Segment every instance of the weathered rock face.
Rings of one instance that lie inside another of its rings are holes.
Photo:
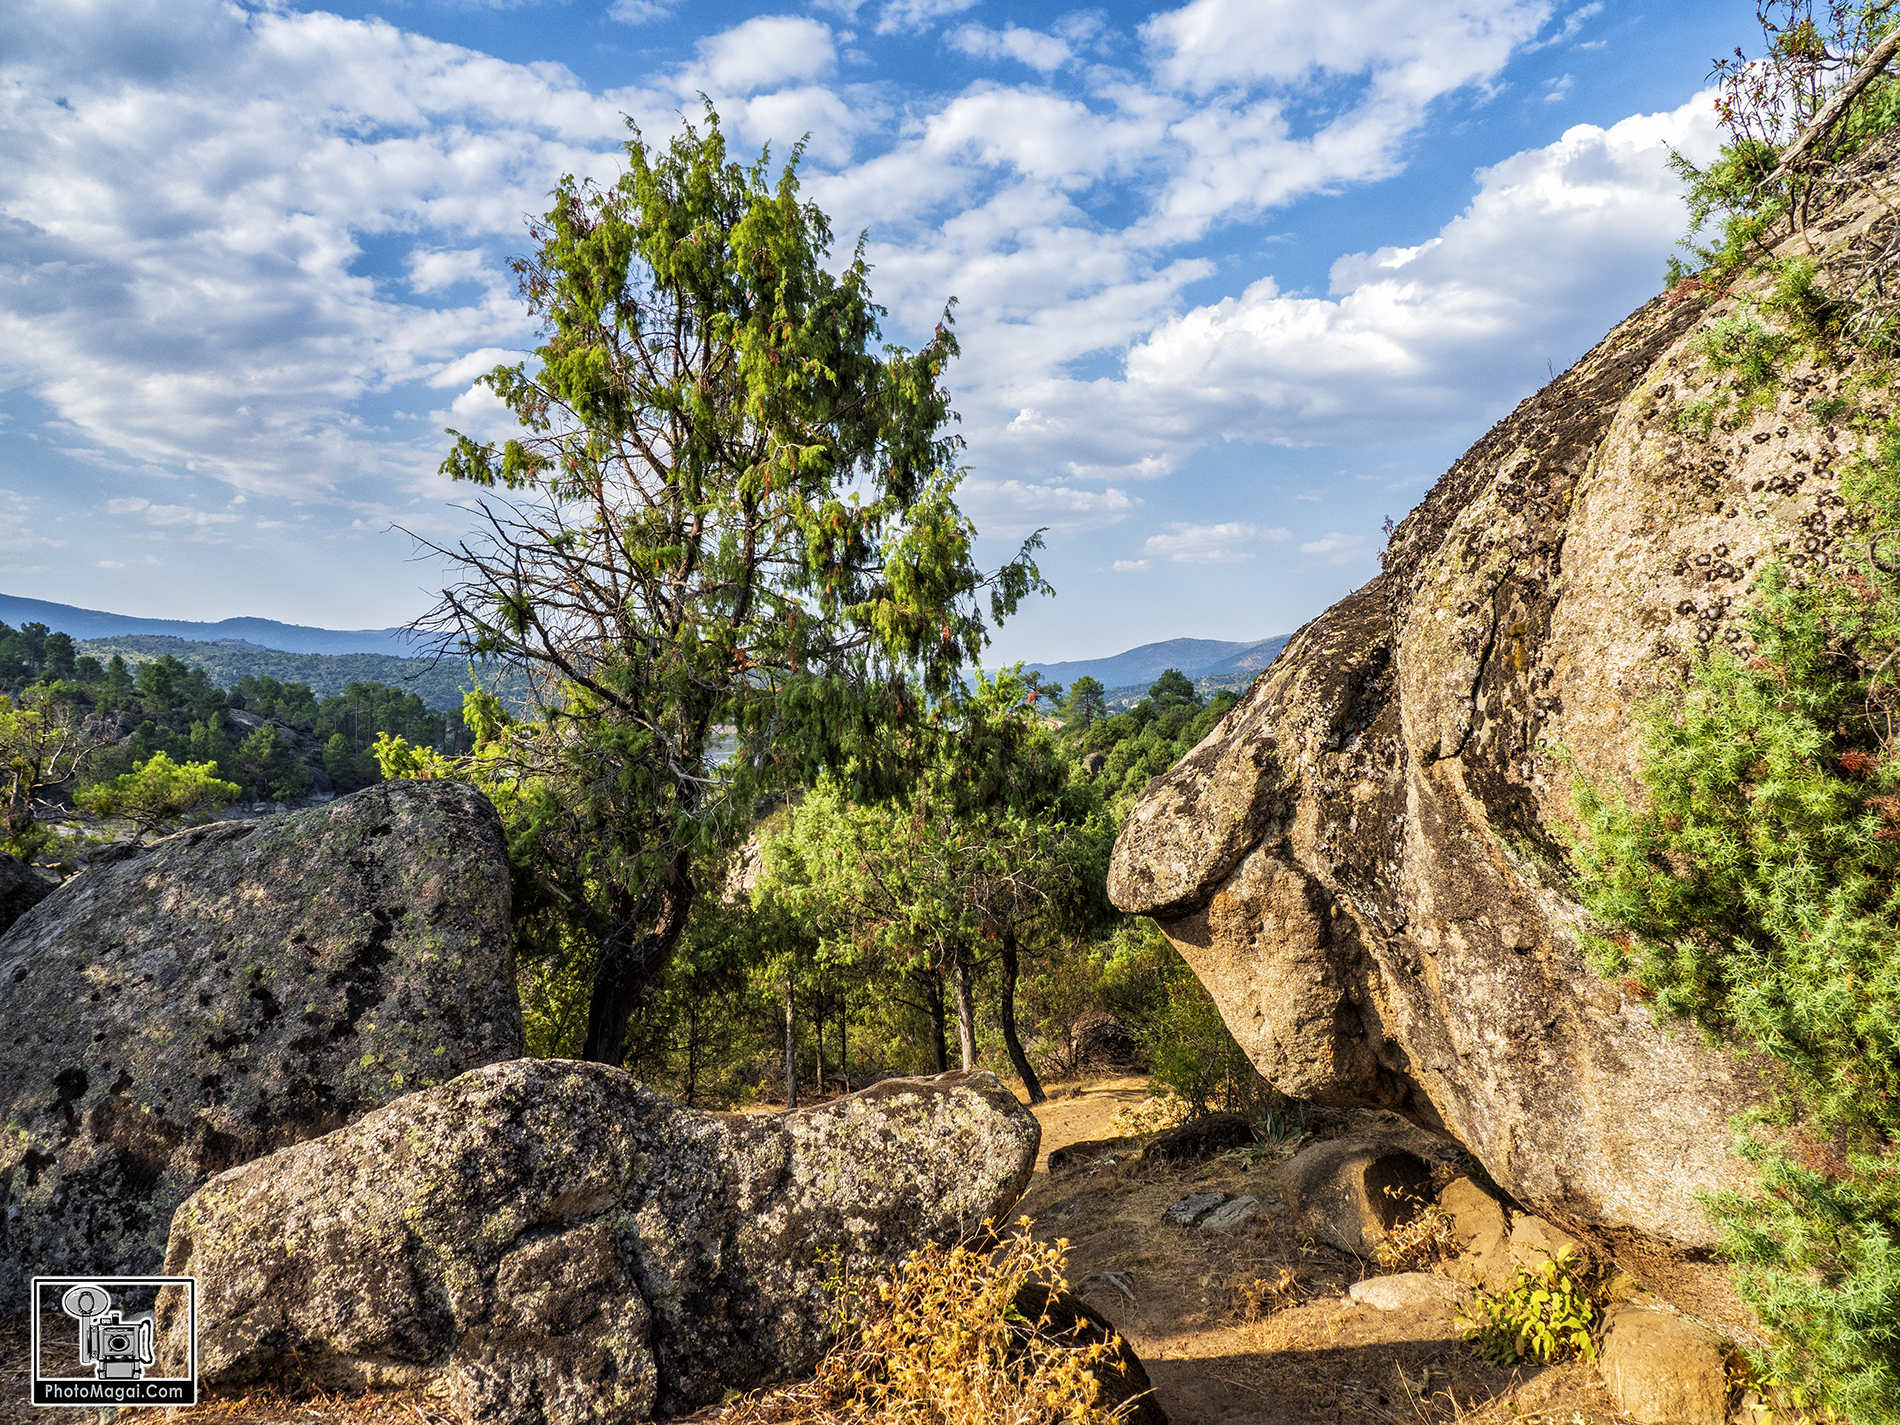
[[[166,1271],[199,1277],[201,1376],[213,1387],[275,1377],[288,1353],[312,1379],[338,1387],[435,1384],[468,1420],[626,1421],[690,1409],[734,1388],[809,1372],[827,1341],[821,1285],[838,1257],[858,1271],[885,1268],[927,1240],[953,1240],[1011,1208],[1028,1182],[1041,1136],[1035,1119],[987,1072],[891,1081],[811,1110],[764,1117],[687,1110],[605,1065],[526,1060],[489,1066],[375,1111],[351,1127],[230,1171],[203,1187],[175,1216]]]
[[[0,855],[0,935],[4,933],[16,920],[53,891],[54,886],[31,867],[10,856]]]
[[[1730,1153],[1729,1117],[1767,1096],[1754,1066],[1671,1024],[1589,969],[1578,943],[1583,914],[1566,887],[1565,831],[1573,825],[1571,775],[1555,754],[1560,743],[1594,781],[1636,791],[1638,710],[1710,646],[1747,647],[1739,617],[1758,572],[1778,555],[1800,572],[1840,558],[1839,474],[1866,439],[1811,412],[1847,387],[1848,373],[1806,362],[1787,368],[1771,404],[1722,406],[1707,437],[1687,407],[1715,394],[1721,379],[1694,341],[1698,332],[1737,309],[1735,298],[1702,292],[1652,301],[1469,450],[1394,533],[1383,573],[1300,631],[1229,716],[1180,765],[1150,785],[1115,849],[1109,891],[1120,908],[1154,916],[1218,1001],[1228,1024],[1263,1073],[1286,1091],[1327,1103],[1387,1106],[1457,1135],[1506,1189],[1554,1221],[1611,1245],[1629,1233],[1695,1254],[1714,1239],[1693,1192],[1741,1186],[1745,1169]],[[1825,273],[1836,245],[1862,240],[1873,201],[1809,228]]]
[[[208,1178],[236,1164],[328,1131],[406,1092],[524,1052],[513,970],[508,874],[498,817],[480,794],[446,782],[382,784],[318,809],[283,817],[202,827],[77,874],[0,938],[0,1300],[34,1273],[149,1273],[159,1266],[173,1209]]]

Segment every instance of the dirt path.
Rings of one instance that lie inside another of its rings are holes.
[[[1282,1215],[1264,1214],[1226,1235],[1165,1224],[1165,1207],[1193,1191],[1273,1196],[1265,1181],[1278,1157],[1231,1155],[1200,1164],[1154,1169],[1125,1153],[1050,1177],[1047,1155],[1073,1143],[1108,1138],[1116,1109],[1137,1106],[1147,1097],[1144,1079],[1112,1079],[1053,1087],[1051,1101],[1033,1109],[1045,1130],[1037,1170],[1019,1211],[1035,1220],[1035,1236],[1070,1241],[1069,1280],[1080,1296],[1115,1323],[1142,1359],[1173,1425],[1434,1425],[1456,1421],[1487,1425],[1535,1420],[1538,1425],[1613,1425],[1627,1419],[1614,1409],[1593,1368],[1583,1364],[1505,1370],[1487,1365],[1458,1337],[1449,1307],[1435,1313],[1380,1312],[1349,1300],[1346,1289],[1380,1268],[1296,1235]]]

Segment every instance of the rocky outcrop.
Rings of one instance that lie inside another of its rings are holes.
[[[1740,615],[1765,565],[1784,557],[1797,575],[1839,561],[1848,529],[1837,487],[1845,465],[1872,439],[1830,422],[1850,398],[1876,419],[1885,407],[1854,391],[1853,372],[1791,358],[1764,404],[1727,397],[1698,336],[1769,279],[1726,293],[1690,290],[1653,300],[1471,448],[1393,533],[1382,574],[1305,627],[1201,746],[1147,789],[1114,850],[1109,893],[1122,909],[1152,915],[1205,982],[1259,1070],[1284,1091],[1328,1104],[1384,1106],[1456,1135],[1506,1190],[1552,1220],[1605,1246],[1640,1237],[1654,1250],[1695,1258],[1715,1236],[1693,1194],[1744,1185],[1745,1167],[1730,1153],[1730,1116],[1769,1097],[1756,1065],[1656,1017],[1628,985],[1600,980],[1579,948],[1585,918],[1566,881],[1573,784],[1559,747],[1596,783],[1636,793],[1638,707],[1669,690],[1701,649],[1748,646]],[[1789,243],[1789,256],[1813,243],[1825,272],[1840,246],[1864,241],[1881,199],[1864,195]]]
[[[0,939],[0,1300],[16,1294],[32,1273],[148,1274],[159,1266],[173,1209],[204,1181],[231,1166],[329,1131],[398,1096],[524,1051],[514,982],[508,872],[498,816],[478,792],[446,782],[395,782],[286,817],[205,826],[96,864],[67,881]]]
[[[692,1409],[734,1389],[809,1372],[829,1338],[822,1283],[841,1266],[872,1275],[926,1242],[955,1240],[1012,1207],[1032,1174],[1040,1135],[1035,1119],[987,1072],[883,1082],[852,1097],[786,1115],[725,1115],[689,1110],[601,1064],[524,1060],[480,1069],[376,1111],[351,1127],[228,1172],[203,1187],[175,1216],[166,1271],[199,1278],[200,1375],[213,1388],[281,1378],[288,1361],[313,1381],[334,1387],[425,1385],[444,1390],[464,1420],[628,1421]]]
[[[55,889],[54,885],[30,866],[10,856],[0,855],[0,935],[4,933],[12,924]]]

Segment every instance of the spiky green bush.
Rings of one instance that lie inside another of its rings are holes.
[[[1900,1425],[1900,1002],[1900,643],[1900,576],[1879,566],[1900,566],[1900,427],[1891,428],[1877,458],[1860,463],[1843,487],[1866,528],[1846,574],[1800,580],[1778,565],[1767,570],[1749,624],[1755,656],[1713,652],[1694,666],[1679,694],[1648,709],[1643,722],[1641,805],[1579,780],[1577,807],[1584,832],[1574,850],[1583,900],[1608,932],[1592,946],[1599,972],[1628,978],[1665,1013],[1690,1018],[1710,1034],[1767,1054],[1783,1066],[1785,1091],[1766,1134],[1744,1123],[1737,1149],[1757,1166],[1760,1193],[1710,1198],[1743,1294],[1779,1336],[1761,1366],[1865,1425]]]

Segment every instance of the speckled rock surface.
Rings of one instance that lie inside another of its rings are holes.
[[[1729,1118],[1769,1097],[1758,1065],[1657,1021],[1645,1004],[1592,973],[1578,944],[1583,915],[1565,880],[1573,788],[1558,743],[1598,782],[1636,790],[1638,706],[1666,692],[1703,648],[1748,648],[1739,616],[1764,565],[1785,556],[1796,575],[1838,561],[1852,534],[1837,491],[1843,468],[1869,440],[1824,416],[1847,399],[1878,429],[1888,392],[1855,392],[1853,371],[1791,359],[1769,405],[1727,404],[1704,436],[1692,410],[1726,381],[1695,344],[1699,331],[1737,310],[1736,296],[1693,290],[1653,300],[1475,444],[1394,531],[1382,574],[1304,627],[1199,748],[1148,787],[1116,845],[1108,888],[1121,909],[1153,915],[1208,987],[1260,1071],[1286,1091],[1331,1104],[1388,1107],[1457,1136],[1510,1194],[1567,1230],[1695,1259],[1715,1238],[1692,1194],[1743,1186],[1747,1170],[1730,1152]],[[1793,257],[1813,245],[1824,274],[1848,244],[1884,241],[1896,186],[1886,176],[1784,248]]]
[[[17,1294],[32,1273],[146,1274],[159,1267],[173,1208],[218,1171],[320,1134],[412,1090],[524,1052],[513,970],[508,875],[498,817],[480,794],[444,781],[377,786],[319,808],[259,821],[212,823],[79,873],[17,922],[0,942],[0,1299]]]
[[[686,1109],[606,1065],[522,1059],[490,1066],[398,1101],[343,1130],[222,1174],[187,1201],[175,1218],[165,1269],[200,1279],[200,1375],[213,1388],[275,1378],[289,1352],[310,1377],[333,1386],[422,1385],[443,1389],[466,1420],[626,1421],[689,1410],[735,1388],[808,1372],[827,1342],[820,1286],[834,1253],[861,1271],[890,1265],[927,1240],[950,1241],[1012,1208],[1032,1173],[1041,1133],[1035,1119],[987,1072],[892,1081],[809,1110],[777,1115],[722,1115]]]

